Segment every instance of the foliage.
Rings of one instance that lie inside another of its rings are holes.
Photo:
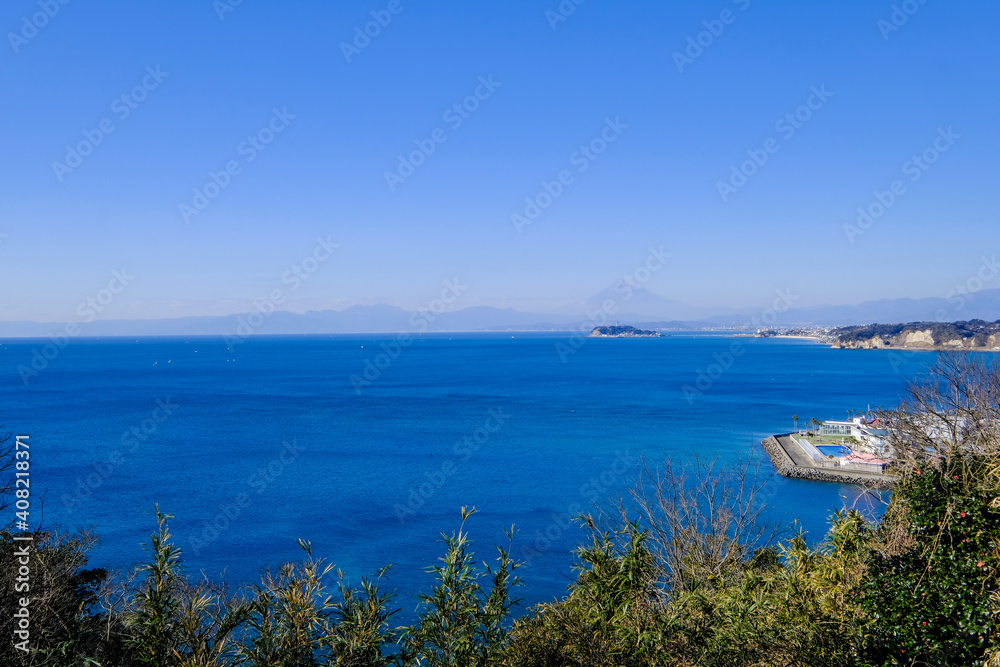
[[[506,637],[505,622],[511,608],[517,602],[510,596],[512,587],[520,583],[514,572],[520,565],[510,557],[510,548],[496,547],[498,553],[496,570],[484,563],[484,573],[477,569],[467,533],[463,532],[465,522],[476,510],[462,508],[462,527],[455,535],[442,535],[447,551],[439,565],[429,567],[428,572],[434,575],[437,584],[430,593],[420,595],[421,604],[418,623],[405,630],[403,637],[403,656],[420,664],[436,667],[484,667],[490,664]],[[491,578],[491,587],[486,591],[478,580],[485,575]],[[512,530],[507,537],[513,539]]]
[[[855,608],[846,601],[847,592],[862,570],[860,562],[869,533],[868,523],[856,512],[836,513],[827,540],[816,549],[808,548],[804,535],[797,535],[778,547],[759,550],[744,566],[739,575],[713,590],[695,590],[681,596],[671,605],[681,621],[681,630],[687,636],[691,665],[855,665],[852,647],[856,635]]]
[[[698,588],[709,588],[738,572],[755,549],[774,543],[784,530],[779,522],[769,519],[767,502],[774,490],[773,471],[764,472],[762,458],[751,459],[738,464],[724,465],[694,456],[681,466],[668,459],[656,467],[643,460],[639,468],[639,477],[630,490],[627,502],[618,503],[616,519],[619,525],[629,525],[629,513],[635,513],[648,535],[645,543],[652,556],[666,592],[671,593]]]
[[[363,578],[359,589],[344,583],[343,573],[339,572],[338,590],[341,601],[336,605],[334,631],[327,642],[330,663],[347,667],[380,667],[393,663],[393,657],[383,652],[383,647],[395,644],[401,632],[390,628],[389,620],[396,610],[390,610],[390,602],[395,597],[393,593],[380,590],[381,581],[388,570],[387,566],[378,571],[374,580]]]
[[[14,534],[7,531],[0,532],[0,608],[4,612],[0,620],[0,627],[4,640],[0,646],[0,665],[88,665],[87,656],[100,649],[102,619],[97,610],[99,589],[108,575],[104,569],[86,569],[87,554],[95,539],[85,532],[76,535],[38,530],[31,534],[31,541],[14,541]],[[29,598],[32,654],[26,655],[15,648],[13,613],[22,606],[17,602],[22,598]],[[18,581],[20,558],[17,553],[29,545],[30,581]]]
[[[153,535],[151,547],[152,561],[142,568],[145,578],[133,601],[135,611],[126,616],[126,623],[133,632],[129,642],[137,654],[139,663],[162,667],[175,663],[174,657],[178,651],[177,640],[177,612],[182,604],[177,590],[180,582],[180,549],[172,544],[167,522],[169,517],[161,513],[157,506],[156,513],[159,531]]]
[[[869,562],[869,574],[857,589],[858,600],[870,620],[866,633],[865,654],[873,664],[909,664],[915,659],[933,664],[964,666],[981,664],[987,649],[997,636],[995,613],[989,597],[998,591],[996,552],[1000,542],[1000,516],[989,507],[995,495],[985,486],[987,463],[981,456],[957,454],[946,459],[923,461],[902,479],[895,492],[893,517],[912,539],[912,546],[897,553],[874,551]]]
[[[648,533],[633,522],[614,532],[600,532],[590,517],[581,519],[590,532],[590,543],[576,550],[578,576],[567,598],[560,602],[540,605],[533,614],[515,622],[505,664],[531,666],[554,665],[659,665],[669,632],[659,608],[664,594],[659,586],[655,561],[646,544]]]

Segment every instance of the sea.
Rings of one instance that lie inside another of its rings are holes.
[[[125,571],[146,560],[157,508],[166,515],[188,575],[241,585],[258,581],[261,571],[304,556],[300,539],[355,583],[391,564],[383,579],[405,619],[434,583],[427,570],[445,553],[441,536],[462,529],[462,507],[477,511],[464,522],[478,559],[494,565],[499,544],[522,560],[521,608],[562,597],[574,578],[574,551],[588,535],[572,517],[606,507],[634,484],[640,464],[682,463],[696,457],[726,465],[762,457],[761,439],[815,419],[844,419],[850,412],[895,406],[936,354],[833,349],[812,341],[681,332],[660,338],[585,338],[573,333],[529,333],[253,336],[239,342],[218,337],[63,339],[10,339],[0,342],[0,430],[30,441],[31,522],[51,529],[92,531],[98,539],[88,565]],[[856,486],[772,477],[765,488],[769,517],[820,542],[834,511],[849,505],[878,516],[880,505]],[[762,471],[770,477],[774,470],[765,456]]]

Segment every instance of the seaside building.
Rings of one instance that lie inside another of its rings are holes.
[[[781,474],[794,477],[832,481],[847,479],[861,479],[865,484],[872,480],[886,482],[892,475],[890,466],[896,459],[896,452],[891,443],[889,431],[881,418],[855,417],[849,420],[832,420],[816,423],[814,428],[798,430],[792,433],[776,435],[762,442]],[[1000,420],[972,424],[963,416],[952,413],[928,413],[901,417],[910,420],[925,436],[920,441],[930,455],[938,451],[932,443],[955,443],[964,448],[974,447],[982,431],[1000,432]],[[852,473],[866,473],[859,478],[852,477]],[[903,433],[896,432],[895,437],[908,437]]]
[[[850,447],[846,445],[832,445],[816,444],[810,441],[810,434],[803,432],[789,436],[815,467],[837,469],[844,471],[856,471],[882,474],[892,458],[887,455],[861,449],[861,444],[852,443]],[[876,445],[869,444],[868,436],[865,430],[858,430],[861,437],[866,439],[858,442],[864,442],[866,447],[870,447],[874,449]],[[850,437],[850,435],[839,432],[824,434],[830,436]],[[877,439],[880,444],[882,439]]]
[[[856,437],[855,433],[858,426],[856,423],[859,419],[855,421],[836,421],[832,420],[823,422],[820,426],[820,435],[841,436],[847,437],[852,436]]]
[[[891,456],[890,448],[886,441],[887,433],[879,419],[875,419],[868,421],[861,417],[855,417],[848,421],[829,420],[822,423],[819,430],[820,435],[837,437],[852,438],[858,441],[855,448],[861,451],[881,456]]]

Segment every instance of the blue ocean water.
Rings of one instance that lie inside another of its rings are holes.
[[[91,527],[100,537],[91,565],[125,569],[139,562],[155,524],[154,505],[173,516],[171,527],[190,571],[239,583],[255,580],[261,568],[300,557],[299,537],[355,580],[393,562],[388,580],[406,614],[431,582],[424,569],[443,553],[438,535],[458,529],[462,505],[480,510],[467,525],[481,559],[492,560],[505,528],[515,525],[514,553],[531,561],[522,571],[524,605],[561,596],[572,579],[572,551],[585,536],[567,517],[624,490],[639,456],[681,458],[694,454],[732,460],[762,451],[758,441],[770,433],[791,431],[793,418],[845,418],[847,409],[896,405],[907,382],[933,360],[933,353],[837,350],[803,340],[741,338],[688,334],[656,339],[570,339],[566,333],[421,335],[400,342],[392,335],[253,337],[231,349],[219,338],[74,340],[25,385],[18,373],[48,341],[10,340],[0,345],[0,430],[30,436],[35,519],[66,528]],[[861,499],[858,487],[775,478],[769,496],[774,515],[796,520],[818,540],[833,510]]]

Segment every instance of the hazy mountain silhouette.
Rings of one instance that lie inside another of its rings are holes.
[[[537,313],[481,306],[440,313],[411,311],[388,305],[354,306],[341,310],[309,311],[301,314],[279,311],[264,315],[258,313],[142,320],[100,320],[81,325],[78,335],[99,336],[206,335],[279,334],[361,333],[536,330],[568,330],[615,322],[625,325],[672,328],[751,327],[765,312],[764,308],[743,308],[734,310],[702,308],[657,295],[641,288],[626,292],[619,285],[550,313]],[[806,325],[830,326],[921,321],[957,321],[977,318],[992,321],[1000,320],[1000,288],[963,296],[889,299],[882,299],[858,304],[796,308],[777,313],[773,321],[775,326]],[[0,322],[0,337],[46,337],[64,333],[66,324],[23,321]]]

